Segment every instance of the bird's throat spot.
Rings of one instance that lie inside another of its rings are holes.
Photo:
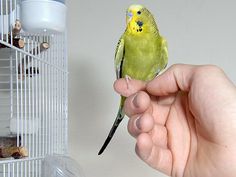
[[[135,31],[139,32],[143,32],[141,31],[144,29],[140,28]]]

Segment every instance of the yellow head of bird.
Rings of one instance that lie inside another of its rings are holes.
[[[143,20],[142,22],[140,16],[142,16],[142,12],[144,8],[142,5],[131,5],[127,10],[126,18],[127,30],[132,33],[135,34],[142,33],[143,31]]]
[[[127,30],[128,32],[135,35],[139,35],[151,31],[150,29],[152,28],[156,28],[156,24],[151,14],[144,6],[140,5],[131,5],[127,10],[126,14],[126,18]]]

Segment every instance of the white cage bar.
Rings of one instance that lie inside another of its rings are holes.
[[[28,152],[28,156],[20,159],[4,158],[0,158],[0,177],[41,177],[41,162],[45,155],[54,153],[63,154],[67,154],[67,121],[68,115],[67,111],[68,85],[68,70],[66,46],[66,37],[65,33],[32,33],[20,32],[15,37],[14,30],[14,26],[17,19],[19,19],[17,6],[18,0],[0,0],[0,138],[16,138],[16,147],[24,147]],[[19,46],[19,40],[23,46]]]

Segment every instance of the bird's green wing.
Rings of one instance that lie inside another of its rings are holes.
[[[158,39],[159,43],[158,41],[160,47],[159,60],[160,62],[156,72],[156,75],[158,75],[161,71],[165,69],[168,63],[168,47],[167,42],[165,38],[160,36],[159,41]]]
[[[124,39],[121,37],[117,45],[115,55],[115,67],[116,75],[117,79],[121,78],[121,73],[122,65],[124,58]]]

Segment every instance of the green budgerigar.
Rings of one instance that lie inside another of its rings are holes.
[[[125,31],[121,37],[118,43],[115,54],[115,67],[117,79],[122,78],[127,78],[127,86],[129,87],[128,79],[135,79],[145,81],[151,80],[158,75],[159,72],[163,70],[166,66],[168,61],[168,56],[167,43],[165,39],[160,35],[157,25],[152,14],[148,10],[148,9],[141,5],[132,5],[127,9],[126,16],[126,20],[127,26]],[[121,97],[120,105],[117,116],[113,125],[106,140],[103,145],[98,154],[102,154],[112,138],[117,128],[125,115],[123,109],[125,97]]]

